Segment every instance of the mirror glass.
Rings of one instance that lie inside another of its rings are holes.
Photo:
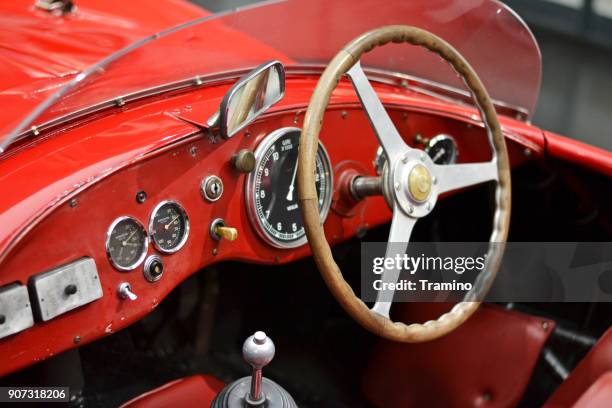
[[[225,137],[231,137],[250,123],[258,116],[269,108],[283,97],[284,93],[284,70],[282,65],[278,62],[270,62],[256,69],[236,83],[230,90],[224,99],[221,108],[221,131]]]

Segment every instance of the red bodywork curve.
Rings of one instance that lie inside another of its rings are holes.
[[[244,204],[244,175],[236,174],[228,164],[233,154],[241,148],[253,149],[267,133],[282,126],[300,126],[317,77],[288,77],[286,98],[247,130],[227,141],[212,141],[185,119],[208,118],[217,108],[230,83],[202,87],[187,93],[166,95],[114,109],[24,143],[0,158],[0,226],[0,286],[16,281],[26,285],[30,277],[86,255],[95,259],[105,296],[95,302],[0,341],[0,355],[4,355],[0,376],[74,347],[76,335],[82,345],[126,327],[152,311],[180,282],[203,267],[226,259],[263,263],[287,263],[311,254],[306,246],[288,252],[269,247],[259,239],[249,220]],[[6,123],[16,114],[38,103],[23,99],[36,89],[49,89],[103,54],[129,43],[132,39],[159,29],[154,21],[166,27],[173,14],[179,20],[179,11],[168,12],[168,2],[160,3],[163,10],[146,1],[126,2],[124,13],[140,22],[132,32],[120,34],[116,42],[104,43],[103,38],[117,36],[119,18],[88,23],[70,17],[64,20],[24,8],[25,1],[13,13],[20,22],[48,18],[50,33],[78,33],[81,27],[99,27],[99,44],[81,56],[83,37],[71,45],[68,34],[58,44],[41,35],[23,38],[40,48],[31,48],[31,67],[46,66],[45,70],[24,69],[25,65],[6,65],[7,75],[17,77],[0,92],[0,103],[7,107],[1,119]],[[144,279],[141,268],[131,273],[121,273],[111,268],[104,250],[105,233],[112,219],[128,213],[147,225],[152,207],[161,200],[174,197],[187,209],[192,223],[191,237],[180,252],[163,258],[167,268],[164,278],[152,285]],[[451,133],[458,139],[462,161],[487,160],[488,146],[476,110],[400,88],[377,84],[376,89],[402,135],[410,144],[415,133],[432,136],[438,133]],[[349,83],[342,82],[333,96],[321,137],[336,169],[353,166],[373,173],[372,162],[378,143]],[[355,235],[357,231],[387,222],[390,214],[381,196],[355,204],[350,214],[332,209],[325,226],[330,243],[338,243]],[[501,119],[514,167],[545,156],[546,143],[542,130],[506,117]],[[201,200],[199,182],[209,173],[222,176],[227,193],[214,205]],[[207,226],[217,215],[239,229],[240,238],[233,243],[210,240]],[[245,65],[272,56],[286,61],[283,55],[253,41]],[[117,297],[116,287],[127,280],[139,295],[139,302],[124,302]],[[42,60],[44,47],[66,47],[63,60],[56,55],[52,70]],[[584,147],[576,142],[574,151],[565,148],[568,158],[585,165]],[[124,66],[126,77],[143,76],[143,65]],[[204,12],[176,0],[177,7],[183,4],[185,16],[197,17]],[[135,202],[135,193],[143,188],[150,197],[142,206]],[[0,43],[5,51],[10,29],[0,29]],[[107,2],[79,1],[84,14],[89,8]],[[229,43],[227,30],[222,32],[224,42]],[[67,205],[74,197],[76,206]],[[334,206],[341,199],[336,193]],[[41,82],[32,86],[39,75]]]

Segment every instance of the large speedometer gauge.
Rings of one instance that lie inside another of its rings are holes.
[[[259,235],[270,244],[279,248],[295,248],[307,242],[298,204],[297,187],[296,183],[299,136],[301,131],[297,128],[282,128],[271,133],[260,143],[255,152],[256,164],[255,170],[250,174],[246,184],[246,197],[249,216]],[[329,211],[333,190],[330,160],[322,144],[319,144],[316,165],[316,186],[319,202],[319,211],[323,221]]]

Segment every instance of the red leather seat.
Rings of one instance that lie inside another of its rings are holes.
[[[173,381],[153,390],[139,396],[123,404],[120,408],[162,408],[169,407],[194,408],[209,407],[216,396],[225,385],[223,382],[211,376],[201,375],[197,375]]]
[[[601,376],[583,395],[572,408],[609,408],[612,404],[612,371],[609,371]]]
[[[370,359],[363,381],[364,394],[376,407],[466,407],[470,406],[505,407],[516,406],[522,397],[542,348],[554,327],[554,322],[530,316],[491,305],[483,305],[475,314],[456,330],[448,335],[433,341],[419,344],[408,344],[380,341]],[[424,321],[438,316],[450,307],[444,304],[398,304],[397,317],[406,322]]]
[[[576,367],[547,402],[545,408],[569,407],[576,403],[587,390],[593,385],[605,374],[612,370],[612,327],[604,334],[590,351]],[[612,399],[608,401],[607,407],[612,406]]]

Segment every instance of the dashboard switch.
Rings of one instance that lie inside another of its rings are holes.
[[[255,169],[256,161],[255,156],[253,152],[247,149],[241,149],[232,159],[232,164],[235,170],[241,173],[251,173]]]
[[[218,240],[224,239],[230,241],[235,241],[238,236],[238,229],[226,226],[223,219],[217,218],[211,223],[210,232],[213,239]]]
[[[158,281],[162,277],[164,270],[164,265],[160,257],[156,255],[153,255],[146,259],[144,266],[144,275],[148,282],[154,282]]]
[[[123,299],[134,301],[138,298],[136,294],[132,292],[132,290],[131,286],[128,282],[124,282],[119,285],[118,290],[119,297]]]

